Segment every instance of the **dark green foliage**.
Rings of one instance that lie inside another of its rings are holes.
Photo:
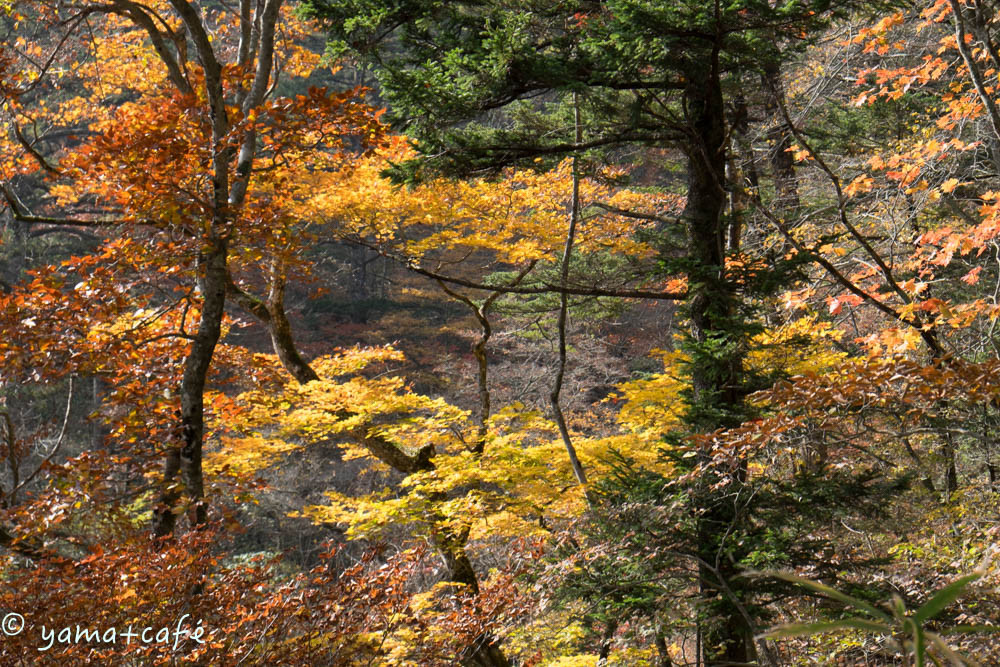
[[[563,600],[582,600],[590,611],[587,620],[626,619],[655,628],[668,624],[692,627],[697,618],[690,606],[690,582],[697,572],[704,545],[699,549],[699,534],[705,530],[703,517],[714,513],[698,483],[658,475],[613,452],[610,474],[595,484],[595,497],[600,499],[581,530],[587,544],[563,543],[554,558],[571,561],[577,566],[562,580],[556,597]],[[876,470],[801,473],[790,479],[764,475],[743,486],[712,497],[737,507],[738,532],[731,525],[711,524],[718,537],[710,571],[726,562],[743,570],[806,568],[823,580],[849,579],[886,561],[859,555],[852,559],[834,558],[835,522],[884,519],[887,501],[909,487],[909,477],[888,477]],[[804,591],[787,582],[740,576],[727,583],[757,623],[765,624]],[[692,459],[684,457],[679,449],[666,449],[663,454],[680,468],[690,468]],[[874,587],[863,594],[876,600],[887,592]],[[700,611],[711,615],[713,605]]]
[[[568,284],[574,286],[627,284],[634,279],[647,279],[651,277],[648,272],[644,273],[642,269],[647,268],[612,253],[571,254]],[[559,307],[560,295],[552,293],[540,293],[531,296],[510,294],[499,299],[494,307],[495,312],[505,315],[534,317],[541,315],[543,323],[553,324]],[[620,315],[627,306],[621,298],[580,296],[569,298],[570,313],[573,319],[581,323],[600,322]],[[560,280],[560,266],[552,263],[537,266],[520,285],[526,287],[537,287],[558,284]],[[483,282],[489,285],[509,285],[517,272],[501,271],[488,275]]]
[[[714,6],[698,1],[619,0],[607,2],[533,0],[529,2],[426,2],[418,0],[310,0],[303,5],[307,14],[322,19],[331,34],[331,55],[355,54],[373,67],[399,129],[419,140],[433,167],[461,175],[516,164],[534,164],[533,159],[578,151],[568,107],[575,92],[583,120],[583,145],[600,149],[633,143],[648,145],[677,145],[691,140],[685,129],[692,122],[681,94],[690,82],[703,82],[717,53],[721,75],[757,70],[782,57],[775,44],[786,50],[804,44],[833,14],[832,3],[791,1],[773,8],[768,2],[742,1]],[[403,179],[417,178],[430,163],[401,167],[396,176]]]

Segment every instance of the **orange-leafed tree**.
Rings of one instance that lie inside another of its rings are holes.
[[[64,229],[93,228],[107,238],[133,238],[153,249],[144,258],[176,296],[147,303],[160,311],[174,313],[175,328],[163,334],[182,344],[182,360],[171,395],[177,412],[160,448],[165,458],[160,497],[154,512],[154,535],[171,535],[179,512],[185,507],[194,526],[207,520],[201,458],[205,439],[204,392],[223,321],[232,263],[252,271],[254,261],[266,256],[273,267],[289,261],[282,255],[295,228],[285,211],[296,192],[288,186],[304,171],[334,169],[377,139],[381,131],[376,112],[360,101],[356,90],[333,94],[322,88],[282,98],[276,94],[281,78],[309,75],[319,57],[301,45],[309,31],[281,0],[206,8],[184,1],[87,3],[69,8],[47,3],[18,4],[13,10],[19,33],[5,52],[5,117],[9,125],[2,147],[4,197],[14,219],[24,225]],[[131,307],[145,307],[133,289]]]

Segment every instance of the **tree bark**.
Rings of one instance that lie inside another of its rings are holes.
[[[740,253],[742,240],[752,199],[751,193],[756,193],[758,189],[758,176],[749,134],[749,111],[745,99],[739,97],[735,100],[731,123],[732,131],[730,156],[727,165],[727,182],[730,193],[727,251],[731,253]]]
[[[670,657],[668,648],[665,637],[658,632],[655,637],[655,643],[657,650],[657,667],[673,667],[673,663]]]
[[[168,450],[165,461],[163,479],[164,488],[158,505],[154,511],[153,535],[158,538],[172,534],[176,524],[176,504],[184,493],[190,501],[189,516],[192,527],[206,522],[207,509],[203,500],[204,488],[202,469],[202,452],[204,436],[204,393],[208,371],[221,330],[228,276],[227,265],[227,242],[223,239],[216,239],[199,261],[199,267],[204,273],[201,280],[203,299],[198,329],[185,363],[180,392],[181,408],[180,443]]]
[[[567,361],[567,346],[568,296],[564,291],[560,296],[560,304],[557,323],[558,358],[556,375],[550,395],[550,405],[558,427],[573,472],[578,484],[582,486],[589,502],[591,502],[591,495],[588,489],[586,472],[576,452],[560,402],[561,393]],[[568,282],[571,255],[574,247],[576,232],[580,216],[581,205],[580,198],[580,176],[575,155],[572,159],[572,184],[570,216],[560,270],[560,285],[565,287]],[[579,101],[575,92],[573,96],[574,108],[575,140],[578,144],[582,143]]]
[[[171,534],[176,526],[176,505],[182,494],[188,496],[191,526],[203,524],[207,518],[202,467],[202,454],[204,439],[204,392],[208,373],[219,337],[230,279],[227,266],[229,237],[237,212],[245,200],[255,153],[255,142],[251,131],[243,138],[238,156],[230,142],[231,123],[227,112],[222,67],[213,48],[211,37],[196,6],[186,0],[169,0],[193,45],[204,74],[204,91],[211,121],[212,162],[211,171],[212,186],[211,217],[198,263],[199,279],[203,299],[198,328],[185,364],[180,389],[180,408],[179,442],[168,450],[165,457],[162,494],[154,513],[152,530],[155,537],[161,538]],[[254,20],[260,23],[260,44],[253,83],[241,104],[244,114],[261,103],[266,95],[273,67],[273,45],[278,13],[283,0],[266,0]],[[175,63],[166,49],[157,49],[169,70]],[[187,84],[183,76],[174,76],[171,81],[183,93]],[[184,57],[182,40],[178,42],[178,56]],[[119,0],[119,4],[129,13],[126,0]],[[237,157],[235,168],[230,163]]]
[[[688,77],[690,84],[684,91],[691,141],[686,145],[688,176],[687,200],[682,216],[687,229],[690,266],[688,312],[690,321],[693,352],[690,366],[692,397],[686,421],[698,432],[708,432],[738,424],[742,416],[743,396],[741,388],[742,356],[735,287],[725,276],[726,223],[724,215],[727,199],[725,183],[726,167],[726,125],[717,48],[707,70],[691,72]],[[729,488],[724,494],[711,489],[713,479],[704,479],[696,497],[698,516],[696,551],[701,563],[714,565],[714,570],[703,565],[699,567],[699,584],[702,601],[712,617],[706,623],[703,647],[707,665],[749,662],[753,647],[745,622],[730,597],[734,590],[730,582],[737,569],[725,556],[725,538],[738,518]]]
[[[612,646],[613,638],[618,626],[617,620],[609,620],[606,625],[599,649],[598,660],[598,667],[606,667],[608,663],[608,659],[610,655]]]
[[[951,433],[946,433],[944,443],[942,449],[942,453],[945,460],[945,490],[946,494],[945,501],[949,501],[958,490],[958,483],[956,459],[956,450],[953,437]]]
[[[285,308],[285,297],[286,277],[283,263],[278,260],[273,260],[271,268],[271,276],[269,292],[266,306],[268,314],[268,329],[274,349],[282,364],[297,381],[303,384],[319,379],[319,377],[307,362],[301,356],[294,341]]]

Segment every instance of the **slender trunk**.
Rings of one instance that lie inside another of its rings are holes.
[[[727,239],[727,251],[732,254],[740,251],[747,215],[752,198],[750,193],[756,193],[758,186],[758,177],[751,144],[748,134],[749,130],[749,114],[746,101],[740,96],[735,101],[731,124],[732,128],[731,155],[727,164],[727,183],[730,193],[728,234]]]
[[[15,450],[17,446],[17,439],[14,424],[9,412],[4,404],[0,404],[0,439],[2,439],[2,447],[0,447],[0,456],[11,474],[12,478],[16,476]],[[7,509],[11,506],[11,497],[0,482],[0,508]],[[16,487],[16,478],[10,484],[11,491]]]
[[[990,408],[985,403],[982,407],[982,427],[980,437],[980,442],[985,461],[986,469],[988,476],[989,490],[994,493],[997,489],[998,478],[997,469],[993,456],[994,444],[990,431]]]
[[[272,341],[272,345],[281,363],[296,380],[303,384],[320,378],[300,354],[294,341],[285,308],[285,299],[286,277],[284,263],[276,259],[271,263],[271,275],[269,292],[266,306],[268,315],[266,324]]]
[[[201,462],[204,433],[204,393],[208,371],[220,335],[226,295],[228,250],[225,240],[215,239],[199,261],[200,268],[204,273],[201,281],[203,300],[198,328],[189,354],[185,361],[180,391],[181,407],[180,442],[167,451],[163,473],[164,488],[158,505],[154,512],[153,535],[159,538],[172,534],[177,518],[175,506],[183,495],[188,498],[190,525],[197,526],[207,521],[207,509],[203,501],[204,487]]]
[[[300,383],[304,384],[320,378],[311,367],[300,355],[294,342],[291,331],[290,325],[283,310],[272,310],[272,318],[267,328],[272,342],[272,347],[284,368]]]
[[[599,651],[597,667],[606,667],[611,651],[613,638],[618,626],[617,620],[608,620],[602,639]]]
[[[560,296],[560,305],[558,317],[558,359],[556,376],[550,396],[550,404],[574,474],[578,484],[586,490],[587,480],[586,473],[576,453],[561,406],[560,398],[567,359],[566,333],[568,314],[568,295],[563,291]],[[576,230],[580,215],[580,178],[577,168],[577,160],[574,156],[572,163],[572,192],[570,218],[561,265],[560,284],[563,288],[567,287],[571,255],[575,241]],[[574,93],[575,137],[577,144],[582,141],[579,104]]]
[[[204,393],[208,371],[220,336],[228,283],[228,233],[233,221],[232,210],[242,202],[242,195],[231,197],[230,162],[235,152],[227,142],[230,126],[223,86],[223,70],[212,47],[211,38],[196,7],[184,0],[169,0],[193,44],[204,73],[204,91],[208,103],[212,132],[212,214],[204,248],[198,258],[199,282],[203,298],[198,328],[184,366],[180,390],[181,405],[179,442],[167,451],[164,464],[163,487],[160,500],[153,514],[153,535],[157,538],[167,537],[174,531],[177,516],[175,506],[184,494],[188,497],[189,519],[193,528],[207,520],[202,465],[202,454],[204,435]],[[176,86],[183,92],[189,89],[183,77],[172,77]],[[173,61],[161,50],[161,57],[170,70]]]
[[[785,93],[779,64],[775,62],[766,66],[762,75],[765,111],[774,121],[767,134],[770,147],[769,159],[775,186],[775,198],[773,207],[778,216],[787,221],[800,206],[797,184],[795,176],[794,159],[789,149],[793,144],[793,137],[786,124],[780,111],[784,102]]]
[[[202,459],[204,436],[204,393],[208,372],[219,337],[230,280],[227,267],[229,238],[239,210],[245,200],[256,152],[256,138],[253,129],[245,131],[237,149],[234,145],[224,82],[225,68],[214,51],[211,34],[196,4],[183,0],[168,0],[188,37],[175,40],[176,58],[167,47],[164,33],[143,13],[119,5],[115,11],[128,16],[147,32],[175,87],[183,94],[193,93],[181,67],[187,58],[187,44],[192,46],[202,69],[202,85],[211,123],[212,183],[211,218],[198,259],[199,283],[202,294],[200,321],[184,366],[180,390],[180,421],[177,442],[166,451],[161,497],[153,516],[153,535],[158,538],[170,535],[176,526],[176,505],[186,494],[191,525],[198,526],[206,521]],[[237,65],[248,68],[252,56],[257,58],[253,81],[249,89],[236,93],[244,116],[262,103],[267,94],[274,65],[275,29],[283,0],[265,0],[257,4],[254,21],[259,26],[258,37],[251,46],[252,31],[246,30],[252,4],[244,2],[240,12],[241,40]]]
[[[932,494],[936,492],[932,477],[927,467],[922,459],[914,449],[908,437],[903,437],[902,441],[909,456],[914,461],[924,474],[921,480],[921,484]]]
[[[476,438],[470,449],[475,455],[480,455],[484,452],[488,430],[488,422],[491,416],[491,397],[488,381],[488,360],[486,350],[492,334],[492,326],[488,317],[489,308],[503,292],[492,292],[481,305],[477,305],[472,299],[451,289],[443,281],[437,280],[438,284],[447,295],[465,304],[473,313],[480,325],[481,335],[473,347],[473,354],[477,364],[477,382],[480,405]],[[533,261],[530,266],[521,272],[516,282],[520,281],[535,266]]]
[[[657,660],[656,667],[673,667],[673,663],[670,657],[668,648],[665,637],[658,632],[655,637],[655,643],[657,650]]]
[[[954,443],[954,439],[950,432],[945,435],[945,441],[942,450],[943,455],[945,459],[945,479],[946,501],[951,499],[953,495],[958,489],[956,458],[956,452]]]

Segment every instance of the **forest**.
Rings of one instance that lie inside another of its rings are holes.
[[[417,667],[1000,666],[1000,233],[1000,2],[979,0],[0,0],[0,665]]]

